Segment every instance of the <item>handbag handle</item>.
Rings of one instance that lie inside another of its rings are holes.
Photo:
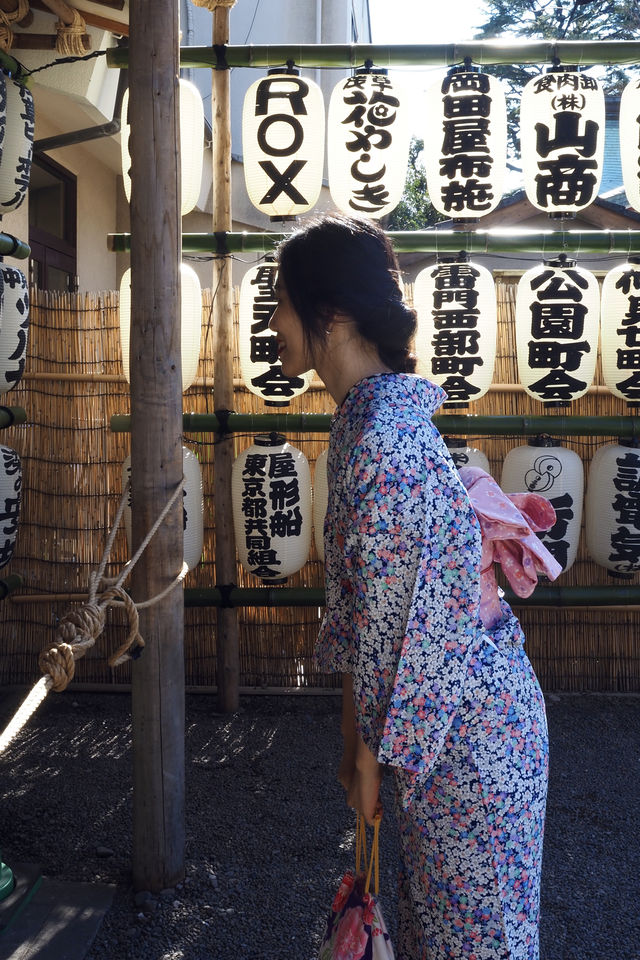
[[[374,895],[378,896],[379,886],[379,832],[382,815],[381,805],[376,811],[374,819],[374,832],[370,859],[367,854],[366,823],[363,817],[357,812],[356,831],[356,874],[360,874],[360,865],[363,860],[366,873],[365,894],[369,894],[372,876],[374,880]]]

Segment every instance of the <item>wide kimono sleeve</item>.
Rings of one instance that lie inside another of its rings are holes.
[[[344,555],[352,602],[350,656],[358,731],[379,761],[425,775],[441,750],[462,693],[470,657],[483,638],[479,617],[479,564],[481,549],[479,526],[465,490],[433,425],[401,437],[392,434],[364,436],[355,448],[348,469],[348,484],[353,499],[349,506],[349,522],[344,538]]]

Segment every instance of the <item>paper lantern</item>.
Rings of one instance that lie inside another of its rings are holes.
[[[624,187],[628,202],[636,211],[640,211],[640,80],[634,78],[624,87],[620,100],[619,135],[621,164]]]
[[[180,267],[181,301],[181,341],[182,387],[183,392],[189,388],[195,379],[199,362],[202,315],[202,303],[200,283],[197,275],[191,267],[183,263]],[[131,316],[131,269],[127,268],[123,275],[120,287],[119,307],[120,317],[120,337],[122,354],[123,372],[126,379],[130,384],[130,338]]]
[[[505,459],[502,473],[501,486],[505,493],[520,493],[529,491],[543,496],[550,501],[556,512],[556,522],[552,528],[540,535],[542,542],[566,572],[576,560],[581,525],[584,489],[584,472],[581,459],[576,453],[550,438],[542,438],[510,450]]]
[[[21,271],[13,267],[1,265],[0,273],[0,394],[6,393],[18,384],[25,368],[29,323],[29,296],[27,279]]]
[[[307,560],[310,548],[312,519],[310,470],[307,459],[301,451],[289,445],[280,434],[257,435],[252,445],[238,456],[233,465],[232,475],[233,516],[237,549],[241,563],[247,571],[270,583],[279,583],[302,568]]]
[[[0,568],[4,567],[11,559],[16,543],[21,500],[22,472],[20,459],[17,453],[7,446],[0,445]]]
[[[324,159],[324,134],[325,124],[324,103],[320,87],[311,80],[292,73],[275,71],[253,83],[245,95],[242,121],[243,163],[247,193],[252,204],[259,210],[272,217],[291,217],[307,211],[316,204],[321,190]]]
[[[377,219],[391,212],[400,201],[404,190],[411,135],[409,97],[397,83],[382,72],[360,72],[336,84],[330,99],[327,127],[327,148],[329,185],[332,198],[337,207],[345,213]]]
[[[597,357],[600,297],[598,284],[594,275],[562,256],[530,269],[522,276],[518,284],[516,300],[516,341],[519,377],[527,393],[543,403],[554,406],[565,406],[586,393],[593,380]]]
[[[324,563],[325,556],[324,547],[324,524],[328,503],[328,477],[327,473],[328,451],[324,449],[316,459],[313,489],[313,515],[314,539],[317,553],[320,560]]]
[[[419,319],[414,349],[418,359],[418,372],[444,388],[448,396],[447,405],[466,405],[469,401],[478,399],[486,393],[492,382],[496,348],[497,315],[495,289],[491,273],[482,266],[461,259],[453,262],[442,262],[419,272],[414,285],[414,304]]]
[[[484,73],[455,69],[428,91],[426,102],[425,147],[423,156],[429,197],[434,206],[441,214],[456,219],[477,218],[488,214],[497,207],[502,197],[506,168],[507,122],[505,95],[500,81]]]
[[[605,121],[605,102],[603,90],[595,78],[576,71],[552,70],[545,74],[531,79],[522,90],[520,129],[524,186],[528,199],[537,209],[560,215],[573,214],[589,205],[597,197],[603,169]]]
[[[29,186],[31,169],[35,122],[35,117],[33,96],[27,87],[1,73],[0,78],[0,215],[17,209],[23,201]]]
[[[491,472],[489,460],[485,454],[479,449],[468,445],[467,440],[449,437],[445,437],[445,442],[454,463],[457,469],[469,466],[478,467],[490,474]]]
[[[304,393],[310,385],[313,374],[309,372],[299,377],[284,377],[279,359],[276,334],[269,328],[269,323],[277,306],[277,296],[275,290],[277,267],[276,263],[263,263],[247,269],[241,284],[239,308],[239,348],[242,379],[247,389],[261,398],[269,405],[285,405],[294,397]]]
[[[205,131],[203,103],[198,89],[193,83],[180,78],[179,85],[180,138],[181,189],[181,215],[185,216],[195,208],[201,191],[204,149],[204,135]],[[126,90],[123,98],[121,116],[125,118],[121,128],[121,147],[123,182],[127,202],[131,201],[131,159],[129,147],[130,127],[128,120],[128,111],[129,91]]]
[[[640,571],[640,449],[622,444],[609,444],[598,449],[592,459],[589,473],[586,500],[586,527],[587,549],[592,559],[615,575],[626,577]]]
[[[601,356],[603,376],[606,385],[613,394],[634,404],[640,403],[640,259],[614,267],[605,277],[602,287],[601,324]]]
[[[191,571],[197,567],[201,560],[203,548],[203,487],[201,469],[197,456],[187,446],[182,446],[184,483],[183,490],[183,560]],[[132,553],[132,534],[131,491],[124,512],[124,519],[128,550]],[[123,488],[131,479],[131,457],[128,456],[123,465]]]

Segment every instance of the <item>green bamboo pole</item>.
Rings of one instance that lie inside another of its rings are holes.
[[[4,233],[0,233],[0,255],[6,256],[10,256],[17,259],[28,259],[31,253],[30,246],[25,242],[18,239],[10,234]]]
[[[6,407],[0,406],[0,428],[8,427],[14,424],[25,424],[27,419],[26,412],[22,407]]]
[[[10,574],[3,579],[0,579],[0,600],[3,599],[23,584],[23,578],[18,574]]]
[[[512,416],[486,416],[450,414],[433,416],[433,422],[443,434],[452,435],[537,436],[543,434],[558,436],[601,436],[627,438],[640,438],[640,417],[627,416],[594,417],[566,416],[554,414],[528,417]],[[249,433],[329,433],[332,414],[246,414],[232,413],[226,418],[225,431]],[[183,430],[187,433],[220,432],[220,423],[216,414],[203,414],[185,413],[183,417]],[[130,417],[126,415],[113,415],[110,422],[112,433],[125,433],[130,431]]]
[[[440,254],[454,254],[462,250],[470,254],[485,255],[512,253],[535,253],[543,257],[554,257],[561,253],[577,256],[584,254],[615,254],[621,257],[640,254],[640,230],[531,230],[498,228],[490,230],[466,230],[389,231],[388,235],[398,253],[425,252]],[[213,252],[219,255],[244,252],[272,253],[279,243],[289,235],[285,233],[239,232],[215,233],[183,233],[183,253],[200,253]],[[108,234],[108,248],[113,252],[127,252],[130,248],[130,233]]]
[[[476,41],[442,44],[316,44],[228,45],[221,47],[181,47],[180,62],[182,67],[209,67],[219,69],[239,67],[269,68],[293,62],[296,66],[308,68],[323,67],[343,68],[358,67],[369,61],[381,68],[400,66],[449,66],[463,63],[466,58],[479,65],[522,63],[560,63],[566,65],[624,64],[640,62],[640,42],[633,40],[573,41],[531,40],[519,41],[509,38],[504,40]],[[115,47],[107,51],[107,63],[109,67],[124,68],[128,66],[128,49]]]
[[[517,597],[510,588],[505,588],[505,599],[512,606],[552,607],[635,606],[640,604],[640,586],[601,585],[597,586],[574,586],[566,587],[550,586],[538,587],[529,598]],[[233,607],[316,607],[325,606],[324,588],[284,587],[242,588],[233,587],[224,597],[224,604]],[[223,602],[223,593],[217,588],[191,588],[184,591],[185,607],[199,607],[220,606]]]
[[[0,50],[0,66],[17,80],[25,84],[25,79],[22,75],[22,67],[17,61],[4,50]]]

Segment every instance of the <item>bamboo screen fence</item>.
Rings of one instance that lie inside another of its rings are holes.
[[[23,466],[23,499],[17,546],[12,563],[1,574],[20,573],[24,585],[0,604],[0,684],[30,684],[38,678],[37,653],[52,641],[56,623],[79,594],[87,594],[89,571],[98,564],[122,491],[121,466],[129,451],[129,435],[110,432],[110,416],[129,412],[128,386],[122,377],[116,294],[73,296],[33,291],[29,350],[25,377],[7,400],[26,409],[28,423],[5,430],[0,441],[19,451]],[[640,613],[623,609],[519,608],[530,655],[545,690],[640,691],[640,655],[636,635]],[[305,689],[334,688],[336,679],[317,673],[313,663],[313,650],[321,609],[299,608],[240,608],[240,682],[243,687]],[[514,331],[515,279],[496,277],[499,306],[498,358],[494,381],[501,385],[472,406],[477,414],[540,415],[541,406],[517,388]],[[216,684],[216,609],[199,607],[185,610],[185,671],[188,686],[208,687]],[[185,441],[200,457],[205,491],[205,540],[202,564],[187,577],[186,587],[206,587],[215,585],[215,517],[212,499],[214,435],[186,434]],[[131,680],[128,664],[111,671],[106,660],[125,632],[124,618],[110,609],[107,629],[92,651],[77,664],[75,683],[122,685]],[[210,290],[204,293],[201,363],[197,382],[185,395],[184,411],[213,412]],[[572,415],[623,415],[625,405],[601,388],[573,404]],[[577,563],[559,582],[564,585],[610,584],[607,572],[589,561],[582,538]],[[503,459],[509,447],[526,442],[523,438],[470,438],[489,455],[494,476],[499,480]],[[332,399],[318,385],[292,402],[287,412],[332,412]],[[328,440],[323,435],[291,435],[288,439],[304,451],[312,466]],[[322,568],[313,549],[308,564],[287,586],[321,586]],[[580,437],[563,441],[580,454],[586,470],[595,448],[609,439]],[[235,409],[240,412],[265,412],[262,402],[241,387],[238,379]],[[117,536],[107,576],[117,573],[128,556],[123,530]],[[262,585],[239,567],[238,586]],[[251,443],[252,437],[237,435],[232,439],[236,453]],[[238,345],[234,366],[239,379]]]

